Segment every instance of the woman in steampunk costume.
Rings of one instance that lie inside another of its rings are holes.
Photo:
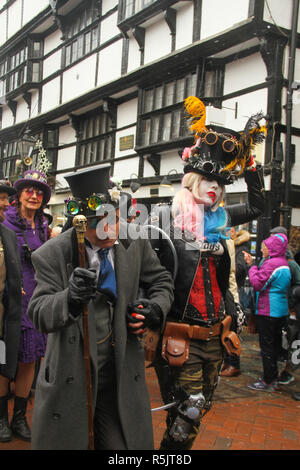
[[[31,441],[31,432],[26,419],[26,410],[35,374],[36,363],[45,355],[47,336],[36,330],[27,315],[28,305],[36,285],[34,269],[31,260],[31,256],[34,251],[47,241],[48,235],[47,230],[48,224],[42,209],[48,204],[51,196],[51,189],[47,182],[47,178],[44,172],[49,166],[44,167],[45,157],[39,154],[39,163],[36,169],[27,170],[23,176],[16,181],[14,185],[16,192],[15,199],[6,212],[4,225],[14,231],[17,237],[18,249],[21,261],[23,285],[21,333],[18,355],[18,367],[15,379],[15,389],[14,412],[11,427],[12,432],[23,440]]]
[[[160,448],[178,450],[191,449],[198,432],[202,415],[210,409],[223,360],[223,346],[231,353],[241,353],[238,338],[233,331],[235,327],[235,304],[229,290],[230,259],[225,241],[229,236],[229,227],[245,223],[260,216],[264,210],[263,180],[251,153],[255,145],[263,141],[266,131],[259,123],[264,116],[260,114],[251,117],[242,133],[238,133],[227,129],[205,126],[205,106],[197,97],[188,97],[184,105],[191,118],[191,129],[195,134],[195,146],[183,149],[184,174],[182,181],[182,189],[175,195],[172,206],[171,223],[169,229],[163,224],[173,242],[177,255],[178,269],[175,281],[175,299],[169,313],[161,344],[162,348],[154,363],[164,402],[169,404],[166,429]],[[242,173],[248,188],[248,203],[220,207],[224,197],[225,185],[230,184]],[[163,237],[152,241],[162,263],[172,272],[173,255],[170,249],[170,243]],[[158,206],[151,218],[151,223],[168,219]]]

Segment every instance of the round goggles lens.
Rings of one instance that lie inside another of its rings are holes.
[[[234,151],[235,147],[235,142],[231,139],[227,139],[222,143],[222,147],[224,151],[225,152],[230,153]]]
[[[218,138],[218,135],[216,133],[212,132],[208,132],[205,136],[204,141],[209,145],[213,145],[217,142]]]
[[[101,200],[99,196],[91,196],[88,201],[88,205],[89,209],[94,210],[92,211],[97,211],[101,206]]]
[[[73,215],[77,215],[79,212],[79,206],[77,202],[75,201],[69,201],[67,205],[67,210],[69,214]]]

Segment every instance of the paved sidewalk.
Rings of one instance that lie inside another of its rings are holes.
[[[288,385],[281,387],[280,391],[274,393],[256,392],[247,388],[247,384],[260,376],[262,368],[257,335],[242,334],[241,376],[232,378],[221,378],[219,385],[215,393],[214,405],[210,412],[203,418],[199,434],[195,442],[193,450],[300,450],[300,403],[290,397],[294,391],[300,391],[300,367],[295,373],[295,381]],[[146,372],[147,382],[153,408],[161,405],[162,403],[156,378],[153,368],[147,368]],[[153,412],[153,420],[155,443],[155,449],[159,449],[160,442],[165,429],[165,421],[166,411]],[[31,444],[14,438],[10,443],[0,443],[0,450],[30,450]],[[28,407],[28,421],[31,422],[34,400],[32,399]],[[13,404],[13,400],[9,401],[9,413],[11,418]]]
[[[300,369],[294,373],[295,381],[286,386],[280,385],[280,391],[274,393],[258,392],[248,389],[247,385],[261,375],[262,368],[257,335],[249,335],[243,333],[242,338],[241,375],[233,378],[221,378],[215,394],[214,404],[212,408],[202,420],[199,434],[194,444],[193,450],[300,450],[300,402],[294,400],[290,397],[294,391],[300,391]],[[158,449],[165,429],[165,420],[166,412],[153,412],[153,419],[155,442],[155,448]],[[152,367],[146,371],[153,408],[162,404],[155,374]],[[284,365],[280,363],[281,370]]]

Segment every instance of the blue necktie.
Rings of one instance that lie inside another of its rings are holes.
[[[116,282],[114,270],[108,258],[109,249],[101,249],[97,252],[101,262],[97,288],[98,291],[103,293],[113,300],[116,300],[117,294]]]

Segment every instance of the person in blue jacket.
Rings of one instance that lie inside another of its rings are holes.
[[[255,312],[263,365],[263,376],[253,383],[248,385],[248,388],[259,391],[268,391],[272,392],[278,390],[278,370],[277,365],[278,355],[281,349],[281,344],[282,328],[285,324],[289,313],[288,302],[288,293],[291,279],[291,275],[286,256],[288,240],[284,233],[273,235],[262,242],[262,255],[265,260],[261,266],[252,265],[252,257],[248,253],[244,253],[246,263],[250,266],[249,273],[249,280],[256,293],[256,301]]]

